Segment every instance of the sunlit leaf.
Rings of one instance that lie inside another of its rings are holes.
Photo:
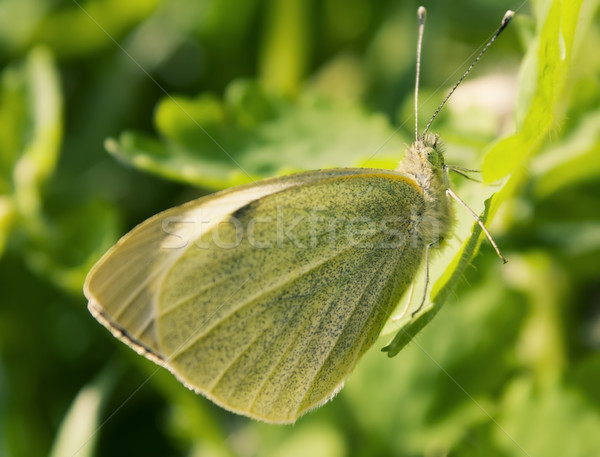
[[[483,175],[488,183],[499,179],[511,172],[537,150],[555,120],[555,114],[561,107],[560,101],[565,81],[569,71],[575,50],[575,39],[576,29],[581,32],[589,26],[591,17],[580,18],[579,14],[582,0],[569,2],[549,1],[541,2],[543,14],[538,23],[540,33],[534,45],[530,47],[525,62],[526,66],[522,73],[528,78],[521,82],[521,89],[528,101],[528,109],[515,134],[501,140],[489,151],[483,165]]]
[[[541,71],[538,80],[539,91],[531,100],[530,112],[520,134],[506,138],[488,152],[484,160],[483,172],[485,178],[493,180],[501,178],[509,172],[514,174],[505,183],[500,191],[496,192],[486,204],[486,210],[480,217],[485,224],[490,222],[502,203],[510,198],[524,178],[524,174],[518,167],[522,162],[545,137],[552,122],[554,110],[561,101],[557,85],[563,84],[572,54],[573,40],[580,4],[576,2],[565,4],[554,1],[546,17],[540,18],[542,30],[539,46],[531,48],[538,50]],[[383,349],[391,357],[397,354],[438,312],[476,254],[483,238],[481,228],[475,223],[470,237],[465,241],[453,260],[432,287],[431,296],[432,304],[415,317],[398,324],[399,330],[392,342]],[[558,37],[559,31],[566,41],[562,45]],[[492,168],[502,171],[490,172]],[[543,102],[543,109],[538,105]],[[566,18],[561,19],[564,14]]]
[[[270,176],[304,170],[341,166],[358,166],[377,153],[378,164],[386,162],[391,169],[401,157],[404,147],[401,136],[396,133],[382,116],[368,113],[355,106],[345,106],[318,96],[306,94],[293,103],[267,93],[259,86],[250,82],[238,81],[230,84],[223,102],[209,95],[202,95],[194,99],[165,98],[156,110],[156,124],[163,139],[157,140],[147,135],[129,132],[123,133],[117,142],[111,141],[107,143],[108,150],[122,160],[139,168],[171,179],[212,189],[220,189]]]
[[[83,457],[94,457],[95,453],[95,445],[99,436],[102,419],[102,409],[112,389],[115,376],[110,366],[94,381],[82,388],[73,401],[62,421],[54,442],[50,457],[74,456]]]

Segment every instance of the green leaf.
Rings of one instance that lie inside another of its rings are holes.
[[[453,306],[444,308],[442,318],[424,329],[417,340],[403,350],[401,356],[392,364],[375,352],[367,352],[340,395],[341,399],[350,402],[357,421],[367,433],[376,433],[384,441],[395,444],[397,452],[390,455],[420,455],[424,449],[436,449],[435,455],[451,455],[455,447],[463,442],[470,448],[480,448],[481,433],[473,434],[470,429],[488,423],[497,413],[496,394],[515,371],[516,365],[513,354],[513,341],[518,334],[525,310],[521,301],[514,299],[503,283],[497,280],[498,270],[495,259],[482,258],[477,261],[477,272],[471,271],[469,277],[474,283],[459,285],[459,300],[453,300]],[[397,408],[381,408],[381,404],[397,405]]]
[[[105,403],[112,390],[115,379],[115,370],[113,366],[108,366],[95,380],[81,389],[73,401],[58,430],[51,452],[50,457],[74,456],[83,457],[93,457],[95,453],[95,448],[102,419],[101,414]]]
[[[211,95],[201,95],[193,100],[180,97],[164,99],[157,108],[155,122],[162,137],[160,141],[142,133],[124,132],[117,141],[109,140],[106,146],[109,151],[120,159],[136,167],[170,179],[211,189],[219,189],[268,177],[302,170],[344,166],[360,166],[377,152],[377,164],[369,160],[369,166],[395,167],[403,148],[403,139],[390,126],[383,116],[369,113],[355,106],[349,106],[306,92],[293,102],[268,94],[256,82],[236,81],[229,86],[223,103]]]
[[[591,17],[579,18],[582,1],[562,2],[555,0],[543,2],[546,16],[541,18],[538,27],[541,32],[529,49],[522,72],[524,79],[520,85],[522,94],[528,103],[528,109],[516,133],[499,141],[487,154],[483,166],[483,176],[488,183],[502,178],[510,173],[538,149],[555,121],[555,115],[560,108],[561,97],[568,72],[572,63],[576,29],[580,33],[590,25]]]
[[[481,235],[482,229],[477,223],[473,227],[472,234],[460,249],[440,279],[435,283],[431,293],[431,304],[404,325],[400,329],[390,343],[381,350],[391,357],[397,355],[435,316],[439,312],[448,296],[452,293],[458,281],[471,261],[482,240]],[[485,209],[480,218],[484,224],[489,220],[490,199],[485,201]]]
[[[530,108],[522,129],[519,134],[505,138],[487,153],[484,159],[483,171],[485,179],[496,180],[510,172],[514,174],[504,184],[485,204],[485,209],[480,218],[486,225],[490,223],[502,203],[511,198],[525,178],[524,170],[519,166],[545,138],[552,123],[552,114],[562,101],[558,87],[562,87],[572,55],[573,40],[580,3],[574,2],[569,4],[553,2],[546,17],[542,18],[541,35],[537,48],[540,73],[537,92],[530,100]],[[395,356],[436,315],[475,256],[483,239],[481,227],[475,222],[470,235],[464,242],[444,271],[434,283],[431,289],[431,305],[427,306],[417,316],[406,318],[396,326],[399,330],[389,345],[381,349],[391,357]],[[565,40],[565,48],[559,48],[559,31]],[[464,211],[458,206],[457,211]],[[527,60],[525,65],[532,64]],[[543,110],[538,106],[542,103]],[[460,227],[456,233],[461,233]]]

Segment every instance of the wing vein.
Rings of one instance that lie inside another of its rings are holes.
[[[323,360],[319,369],[315,373],[309,387],[304,394],[298,403],[299,407],[314,387],[315,380],[321,372],[326,363],[330,358],[333,350],[339,341],[352,317],[359,308],[360,303],[363,298],[366,291],[372,285],[377,273],[379,273],[385,265],[393,262],[387,262],[383,261],[378,267],[373,275],[372,275],[367,287],[364,288],[351,313],[348,317],[344,324],[344,327],[337,336],[335,342],[330,347],[326,356]],[[369,320],[376,306],[372,306],[366,319],[363,320],[363,324],[360,328],[360,334]],[[404,248],[395,258],[397,263],[398,259],[404,251]],[[363,339],[366,338],[366,334]]]
[[[257,391],[249,407],[250,411],[255,403],[265,384],[271,377],[284,358],[289,352],[292,347],[294,347],[298,339],[306,328],[311,325],[310,318],[307,323],[303,326],[302,330],[288,345],[283,353],[282,353],[277,362],[264,378],[260,387]],[[333,304],[337,295],[332,295],[328,301],[328,309],[322,313],[319,323],[316,327],[320,328],[324,319],[328,314],[328,312]],[[374,255],[372,252],[370,255],[365,257],[362,262],[357,264],[351,271],[348,271],[344,278],[350,275],[358,269]],[[315,335],[314,333],[307,342],[307,344],[314,339]],[[294,366],[290,371],[293,370],[299,361],[299,359]]]
[[[332,256],[318,262],[311,262],[308,266],[304,265],[300,274],[289,274],[282,280],[274,284],[266,290],[264,289],[232,309],[220,319],[208,327],[198,330],[203,330],[203,332],[191,336],[171,355],[176,358],[195,344],[217,326],[221,324],[234,315],[234,314],[250,304],[258,300],[262,297],[284,287],[291,282],[299,280],[305,275],[324,265],[327,262],[333,260],[355,247],[351,245],[339,251]],[[375,233],[374,237],[380,235]],[[275,268],[269,271],[277,270]]]
[[[230,276],[225,276],[220,280],[207,285],[207,286],[197,290],[169,306],[165,306],[165,309],[161,309],[158,315],[159,318],[165,316],[179,307],[192,300],[201,294],[211,290],[213,288],[230,280]],[[223,263],[236,257],[241,257],[246,250],[240,252],[238,251],[231,255],[219,259],[219,263]],[[281,266],[275,263],[274,267],[267,270],[263,270],[262,273],[264,275],[276,270]],[[255,269],[257,266],[249,265],[245,268],[235,270],[239,273],[243,273],[247,270]],[[324,230],[315,235],[318,238],[330,234],[329,230]],[[325,262],[336,256],[345,252],[345,250],[337,251],[330,257],[326,257]],[[210,269],[210,264],[208,263],[205,268]],[[185,282],[185,277],[180,280]],[[353,248],[350,245],[347,249]]]

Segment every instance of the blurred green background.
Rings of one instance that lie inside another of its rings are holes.
[[[600,71],[598,1],[428,1],[421,86],[421,130],[436,106],[491,34],[507,9],[517,10],[514,20],[432,126],[447,143],[447,162],[482,169],[490,182],[513,174],[496,195],[492,231],[510,263],[503,266],[487,243],[454,283],[441,313],[403,350],[391,360],[378,350],[391,340],[386,335],[367,353],[334,401],[300,419],[294,426],[271,426],[229,414],[184,388],[172,377],[116,340],[89,315],[81,289],[88,268],[126,231],[156,212],[212,191],[266,176],[330,166],[394,167],[415,134],[412,113],[418,3],[410,1],[324,0],[213,0],[91,0],[1,0],[0,15],[0,456],[95,456],[112,455],[203,456],[600,456]],[[485,194],[500,189],[471,183],[457,178],[454,186],[480,212]]]

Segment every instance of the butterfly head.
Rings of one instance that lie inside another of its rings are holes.
[[[434,169],[443,169],[445,163],[443,153],[441,149],[441,143],[438,134],[427,134],[424,138],[415,142],[413,146],[416,152],[424,166],[428,166]]]
[[[412,145],[408,147],[405,158],[396,170],[416,177],[425,177],[429,180],[434,176],[442,176],[445,163],[441,142],[437,134],[427,134],[426,136],[415,141]]]

